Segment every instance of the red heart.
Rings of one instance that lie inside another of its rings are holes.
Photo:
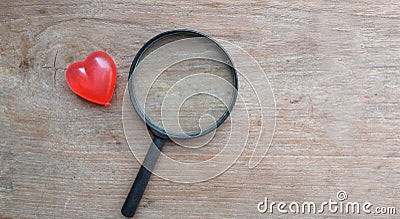
[[[103,105],[108,106],[113,94],[115,86],[116,80],[116,67],[115,63],[111,57],[107,53],[100,51],[96,51],[91,54],[82,62],[78,62],[71,64],[68,68],[66,72],[66,80],[71,90],[78,95],[83,98],[92,102]]]

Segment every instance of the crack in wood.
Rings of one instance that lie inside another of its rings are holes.
[[[59,51],[58,49],[55,55],[53,64],[54,72],[53,78],[54,84],[54,88],[56,85],[56,76],[58,68],[57,70],[56,65],[57,59]]]

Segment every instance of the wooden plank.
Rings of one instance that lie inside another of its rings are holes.
[[[377,206],[395,206],[399,212],[400,174],[399,88],[400,68],[400,5],[398,1],[295,1],[226,1],[170,2],[92,1],[0,1],[0,84],[0,218],[123,218],[119,211],[139,167],[125,139],[121,111],[129,67],[135,54],[148,39],[163,31],[180,28],[195,29],[240,46],[258,61],[270,80],[276,101],[276,131],[269,153],[255,169],[248,169],[248,163],[254,148],[247,147],[237,162],[226,173],[202,183],[184,184],[168,181],[156,176],[152,177],[137,213],[137,218],[238,217],[312,217],[308,214],[301,215],[273,213],[259,214],[256,205],[266,197],[274,201],[310,201],[321,202],[336,198],[339,189],[347,192],[349,201],[368,201]],[[65,83],[65,71],[70,63],[84,59],[89,53],[96,50],[105,50],[115,59],[118,70],[116,89],[110,107],[104,107],[89,103],[73,94]],[[165,153],[177,159],[198,161],[206,158],[197,154],[191,157],[191,151],[169,143],[165,147]],[[138,144],[148,144],[148,136],[137,136]],[[255,119],[250,128],[255,132],[260,126]],[[326,212],[327,217],[336,215]],[[389,218],[394,215],[382,215]]]

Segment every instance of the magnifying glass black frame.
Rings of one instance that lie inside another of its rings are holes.
[[[139,51],[136,55],[132,63],[129,73],[128,84],[128,88],[131,101],[137,113],[145,123],[154,136],[153,141],[149,149],[133,184],[121,210],[122,214],[127,217],[133,217],[139,204],[152,173],[153,170],[165,142],[167,140],[171,137],[178,138],[192,138],[199,137],[206,134],[219,127],[228,117],[236,101],[238,86],[237,72],[229,55],[219,43],[207,35],[193,30],[172,30],[170,31],[164,32],[150,39]],[[226,56],[225,64],[230,67],[233,79],[232,83],[233,89],[233,94],[231,101],[223,115],[216,121],[216,126],[210,127],[207,129],[189,133],[182,133],[182,135],[168,133],[163,129],[155,124],[151,119],[147,117],[139,105],[137,99],[136,94],[134,89],[133,76],[138,65],[143,58],[144,54],[159,40],[172,35],[180,35],[178,34],[190,35],[193,37],[201,37],[210,40],[216,47],[221,52]]]

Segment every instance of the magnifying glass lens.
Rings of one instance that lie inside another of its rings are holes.
[[[199,136],[216,128],[224,119],[235,96],[236,89],[234,85],[235,81],[232,64],[223,49],[207,37],[188,34],[172,34],[153,42],[151,49],[145,53],[138,63],[132,76],[132,87],[135,109],[139,111],[143,119],[159,132],[164,133],[170,138],[186,138]]]

